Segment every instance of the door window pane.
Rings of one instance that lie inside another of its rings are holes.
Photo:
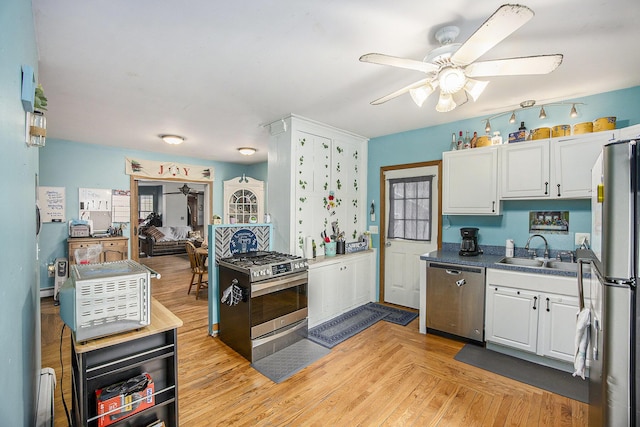
[[[400,238],[408,240],[425,241],[431,241],[431,189],[433,176],[425,176],[421,177],[389,179],[390,208],[389,223],[387,229],[389,238]]]

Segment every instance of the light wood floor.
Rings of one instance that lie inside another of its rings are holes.
[[[246,426],[488,426],[587,426],[587,405],[460,363],[453,358],[463,344],[442,337],[419,334],[417,320],[405,327],[382,321],[332,349],[331,353],[281,384],[275,384],[250,367],[250,363],[207,333],[207,297],[203,291],[200,300],[186,293],[190,276],[187,257],[165,256],[141,260],[162,274],[162,279],[152,282],[152,295],[184,321],[178,332],[179,354],[179,417],[181,426],[241,425]],[[67,425],[60,393],[61,388],[69,407],[71,399],[69,333],[66,327],[62,343],[64,378],[60,387],[62,372],[59,359],[61,322],[51,298],[42,299],[42,364],[55,369],[58,380],[55,405],[56,427]]]

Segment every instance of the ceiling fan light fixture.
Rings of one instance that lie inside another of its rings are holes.
[[[430,94],[434,92],[434,88],[431,84],[428,84],[412,89],[409,91],[412,98],[418,107],[421,107]]]
[[[546,113],[544,109],[544,106],[542,106],[539,114],[539,119],[545,119],[547,117]]]
[[[256,149],[251,147],[240,147],[242,148],[238,148],[239,153],[246,156],[253,155],[256,151]]]
[[[511,117],[510,115],[509,124],[510,122],[512,124],[516,122],[516,117],[515,112],[512,112]]]
[[[487,81],[480,81],[472,79],[468,79],[464,86],[465,91],[470,95],[475,103],[479,97],[485,89],[489,82]]]
[[[465,85],[467,79],[465,75],[461,69],[453,67],[445,67],[440,73],[438,78],[440,87],[442,92],[449,94],[455,93],[462,89]]]
[[[165,142],[171,145],[176,145],[180,144],[184,142],[185,138],[177,135],[161,135],[161,139]]]
[[[450,93],[445,93],[441,92],[439,100],[436,106],[436,111],[441,112],[447,112],[451,111],[456,108],[457,105]]]
[[[575,118],[578,116],[578,113],[575,105],[577,104],[572,104],[572,107],[570,111],[570,117]]]

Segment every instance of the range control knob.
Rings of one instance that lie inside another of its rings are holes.
[[[267,275],[266,274],[265,270],[261,270],[260,273],[261,276]]]

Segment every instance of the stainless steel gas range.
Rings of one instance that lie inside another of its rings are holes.
[[[219,332],[220,339],[248,360],[254,362],[307,337],[308,323],[308,306],[307,302],[308,286],[308,264],[306,258],[275,252],[259,252],[239,253],[231,257],[219,259],[218,280],[220,291]]]

